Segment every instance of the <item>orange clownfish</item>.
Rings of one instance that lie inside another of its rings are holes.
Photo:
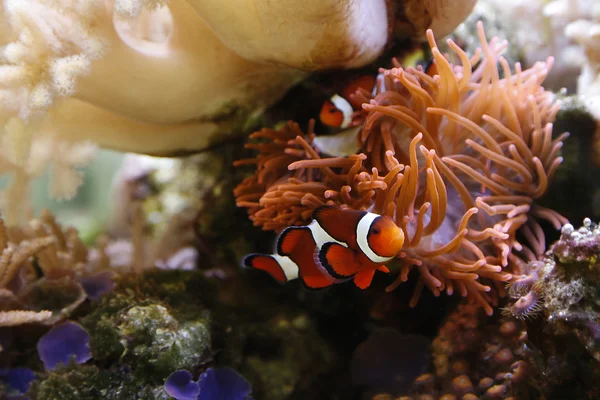
[[[369,92],[371,92],[375,83],[375,77],[369,75],[365,75],[358,78],[349,83],[342,91],[342,95],[335,94],[328,100],[323,103],[319,116],[321,122],[325,125],[337,128],[346,128],[351,126],[354,112],[360,109],[362,104],[354,100],[352,95],[356,93],[359,89],[363,89]]]
[[[431,58],[429,62],[428,61],[424,68],[424,72],[428,75],[432,77],[439,74],[438,71],[438,69],[434,58]]]
[[[333,206],[321,206],[314,211],[312,222],[306,226],[294,226],[286,228],[277,239],[275,253],[271,255],[251,254],[245,257],[242,263],[246,266],[265,271],[282,284],[299,277],[308,288],[317,289],[352,279],[358,288],[365,289],[370,286],[376,270],[390,272],[384,264],[395,258],[401,250],[404,243],[404,233],[390,218],[365,211],[343,210]]]

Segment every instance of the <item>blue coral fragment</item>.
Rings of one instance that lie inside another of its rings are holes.
[[[45,368],[50,371],[58,367],[59,364],[68,364],[72,358],[78,363],[83,363],[87,361],[91,358],[91,353],[89,345],[89,334],[79,324],[68,321],[55,326],[46,333],[38,342],[37,347],[40,358],[44,364]]]
[[[0,379],[11,389],[21,394],[26,393],[29,388],[30,383],[36,378],[33,371],[27,368],[7,368],[5,369],[0,369]]]
[[[192,374],[188,371],[184,370],[180,370],[172,373],[166,380],[164,386],[165,391],[172,397],[178,400],[196,400],[200,392],[199,386],[197,382],[192,380]]]
[[[240,400],[247,399],[251,392],[251,386],[245,379],[234,370],[230,368],[210,368],[202,374],[199,381],[200,393],[197,400]]]
[[[116,284],[114,281],[115,273],[111,271],[102,271],[97,273],[86,276],[81,278],[80,281],[86,293],[88,298],[92,300],[98,300],[105,294],[111,292],[115,288]]]
[[[202,374],[197,382],[192,380],[192,374],[185,370],[180,370],[173,373],[165,380],[164,389],[169,395],[177,400],[242,400],[250,398],[251,388],[250,384],[240,375],[234,370],[230,368],[210,368]]]

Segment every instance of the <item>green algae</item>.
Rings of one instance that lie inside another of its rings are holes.
[[[145,278],[125,280],[125,289],[106,297],[95,310],[80,320],[90,334],[90,343],[94,359],[116,361],[130,365],[134,374],[141,377],[157,375],[163,377],[178,369],[190,369],[208,359],[210,354],[210,315],[197,301],[195,309],[187,306],[187,310],[176,310],[171,303],[180,305],[189,303],[184,301],[187,288],[184,280],[173,283],[173,277],[182,277],[177,271],[168,271],[159,275],[164,277],[164,281],[159,281],[156,274],[143,274]]]
[[[141,382],[125,368],[112,368],[107,370],[91,365],[82,365],[72,364],[49,374],[46,379],[33,383],[28,395],[30,399],[59,400],[84,400],[111,399],[118,400],[141,399],[166,400],[170,398],[164,391],[161,385],[149,385]]]
[[[193,370],[211,359],[210,312],[203,306],[202,295],[212,296],[210,286],[198,272],[167,271],[154,270],[138,275],[128,275],[121,278],[117,288],[98,302],[93,303],[90,311],[78,321],[89,332],[93,361],[85,365],[72,364],[49,373],[33,385],[28,395],[32,399],[131,399],[135,398],[150,399],[168,399],[162,387],[169,374],[179,369]]]
[[[42,375],[32,386],[28,394],[32,400],[51,399],[168,399],[162,387],[166,378],[173,372],[180,369],[190,370],[196,379],[202,371],[211,366],[231,366],[252,383],[254,398],[269,400],[292,398],[305,398],[322,384],[324,375],[338,366],[338,357],[329,344],[318,332],[314,320],[291,298],[283,299],[280,287],[267,285],[256,287],[252,283],[252,274],[242,274],[243,280],[208,280],[201,271],[153,270],[136,275],[132,274],[121,277],[115,290],[101,299],[83,308],[77,321],[88,331],[93,359],[83,365],[72,364]]]

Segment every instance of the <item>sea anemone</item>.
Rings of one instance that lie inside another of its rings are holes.
[[[398,255],[401,265],[398,279],[387,289],[392,290],[407,279],[411,269],[416,265],[421,275],[410,305],[415,305],[423,288],[427,286],[436,296],[445,290],[449,295],[456,291],[481,305],[490,315],[498,296],[504,294],[504,283],[522,275],[526,260],[536,260],[545,250],[544,234],[536,219],[547,219],[558,229],[566,220],[557,213],[534,204],[534,200],[543,195],[562,160],[559,154],[565,134],[552,138],[552,125],[559,107],[551,93],[540,86],[552,65],[552,57],[523,71],[518,63],[512,69],[501,54],[508,44],[495,38],[488,43],[481,22],[477,30],[482,47],[471,58],[450,39],[447,44],[454,54],[445,56],[440,52],[430,29],[427,35],[438,73],[431,77],[420,68],[403,68],[381,69],[372,98],[362,91],[356,97],[364,97],[363,109],[368,112],[364,125],[357,135],[362,153],[346,157],[327,157],[320,153],[312,140],[313,132],[291,138],[289,130],[272,133],[272,143],[262,144],[256,177],[249,179],[236,190],[238,205],[248,207],[256,225],[278,231],[291,224],[306,223],[317,206],[327,203],[346,208],[367,210],[393,218],[407,239],[403,251]],[[255,189],[251,203],[243,196],[253,179],[265,185],[260,192]],[[527,241],[526,246],[516,239],[518,230]],[[289,164],[286,172],[281,168],[283,160]]]

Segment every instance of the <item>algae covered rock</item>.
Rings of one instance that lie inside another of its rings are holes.
[[[117,367],[105,370],[92,365],[82,365],[72,364],[67,367],[58,370],[49,374],[47,378],[39,382],[34,383],[27,396],[32,399],[90,400],[95,399],[117,399],[121,400],[138,399],[166,400],[170,398],[164,391],[161,384],[150,385],[144,383],[134,376],[129,369]]]
[[[537,366],[543,373],[539,375],[537,382],[545,398],[562,398],[595,399],[600,393],[597,378],[600,373],[600,289],[600,227],[586,218],[582,227],[577,229],[567,223],[562,229],[560,239],[552,245],[542,260],[530,262],[528,266],[529,272],[512,284],[511,290],[516,289],[524,296],[507,310],[522,308],[525,312],[520,315],[527,320],[531,347],[539,349],[539,357],[535,357]],[[532,313],[526,310],[538,311]]]
[[[318,392],[314,386],[315,378],[327,372],[336,361],[333,352],[329,349],[327,344],[318,334],[308,315],[301,313],[285,313],[261,324],[254,324],[246,329],[238,344],[243,344],[245,356],[240,371],[255,382],[256,392],[260,394],[262,399],[268,400],[285,399],[303,394],[307,396],[311,393]]]
[[[596,362],[600,362],[600,284],[600,226],[595,224],[589,219],[585,219],[582,227],[576,230],[572,225],[568,224],[563,227],[560,240],[552,246],[545,263],[541,283],[544,293],[544,302],[545,314],[549,329],[556,335],[575,335]]]
[[[242,274],[249,280],[209,278],[202,271],[154,270],[122,276],[115,289],[97,302],[91,303],[73,318],[88,332],[92,359],[85,364],[70,364],[42,374],[27,393],[30,399],[168,399],[163,384],[172,373],[179,370],[188,370],[196,380],[209,368],[232,367],[251,383],[253,397],[268,400],[302,398],[328,388],[327,374],[339,366],[339,357],[319,330],[314,319],[291,298],[283,298],[278,286],[256,287],[250,284],[253,276]]]
[[[212,297],[211,285],[204,280],[200,272],[151,270],[143,274],[123,276],[115,290],[93,305],[92,309],[78,321],[90,335],[90,345],[93,361],[85,365],[70,364],[49,373],[33,384],[28,394],[31,399],[132,399],[136,398],[151,399],[169,399],[164,391],[163,384],[168,375],[178,369],[194,370],[212,359],[210,314],[202,299],[203,294]]]
[[[129,364],[136,372],[144,375],[157,374],[163,377],[177,369],[191,369],[210,358],[210,346],[209,313],[199,305],[195,312],[185,313],[170,306],[167,301],[146,292],[144,297],[132,288],[126,288],[104,299],[96,310],[84,317],[81,321],[91,334],[91,346],[95,360],[118,360]],[[162,286],[172,287],[173,293],[177,295],[177,288],[168,282],[169,273],[165,273],[165,281],[156,284],[158,289]],[[148,287],[152,286],[152,278],[150,278]]]

